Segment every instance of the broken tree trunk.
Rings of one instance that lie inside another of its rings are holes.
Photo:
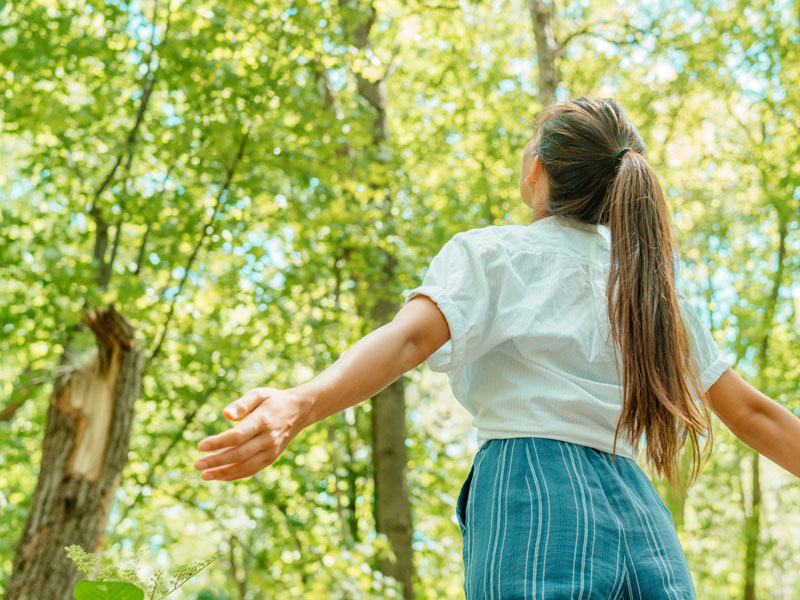
[[[73,587],[82,576],[65,552],[64,547],[74,544],[81,546],[85,551],[100,554],[104,541],[106,523],[127,457],[135,400],[141,390],[142,354],[135,346],[134,331],[121,314],[112,305],[107,309],[84,313],[84,322],[97,338],[98,350],[87,364],[56,380],[48,412],[39,477],[24,530],[15,550],[15,558],[5,600],[71,600]]]

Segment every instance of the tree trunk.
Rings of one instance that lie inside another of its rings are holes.
[[[551,8],[542,0],[528,0],[528,7],[530,12],[537,49],[537,59],[539,71],[539,99],[543,107],[556,102],[556,91],[560,80],[560,76],[556,63],[556,58],[559,48],[552,31],[551,22]]]
[[[755,600],[756,570],[757,566],[756,561],[758,553],[758,538],[760,527],[761,489],[760,488],[759,459],[760,455],[757,451],[751,450],[752,464],[752,473],[750,510],[745,519],[745,540],[746,544],[745,561],[745,577],[744,600]]]
[[[411,517],[406,470],[404,378],[401,377],[373,397],[372,402],[371,423],[375,493],[375,510],[376,532],[386,534],[397,561],[380,560],[377,567],[381,572],[402,582],[405,600],[413,599],[412,582],[414,574],[412,548],[413,527]],[[375,111],[372,127],[371,154],[377,156],[381,148],[388,142],[387,101],[386,82],[395,66],[390,63],[382,76],[376,79],[369,79],[355,71],[358,93]],[[357,0],[340,0],[344,28],[351,42],[362,51],[369,49],[370,30],[376,19],[375,9],[371,2],[362,3]],[[383,324],[392,320],[401,305],[386,290],[383,297],[378,299],[369,316],[373,323]],[[386,252],[379,289],[392,290],[395,279],[396,257]],[[390,220],[391,193],[384,187],[383,192],[387,208],[384,214]]]
[[[405,600],[413,599],[412,582],[414,576],[412,546],[413,525],[411,516],[406,469],[406,430],[405,421],[404,378],[400,377],[372,399],[372,418],[371,425],[374,469],[376,530],[387,535],[396,558],[395,562],[383,560],[377,564],[381,572],[402,582]],[[387,300],[377,303],[374,314],[376,321],[383,323],[390,321],[397,308],[394,303]],[[393,276],[396,260],[388,260],[384,270],[384,278]]]
[[[759,453],[749,449],[752,459],[752,485],[750,509],[745,515],[744,532],[745,542],[744,579],[744,600],[755,600],[755,594],[757,573],[758,541],[760,525],[761,497],[759,465]],[[766,301],[762,324],[763,335],[757,358],[761,382],[759,389],[768,389],[768,382],[764,381],[767,364],[770,336],[778,303],[779,293],[785,268],[786,248],[789,215],[781,211],[781,206],[775,205],[778,216],[778,243],[776,268],[773,274],[770,295]],[[762,184],[766,192],[767,175],[762,172]]]
[[[372,399],[372,436],[376,502],[376,531],[386,534],[396,557],[396,562],[381,560],[378,565],[380,571],[400,581],[404,588],[404,599],[412,599],[413,558],[412,551],[412,526],[406,470],[405,440],[406,436],[405,417],[404,386],[396,381]]]
[[[142,354],[135,346],[134,331],[112,305],[108,309],[84,314],[84,321],[97,338],[98,351],[88,363],[56,382],[49,406],[39,477],[23,533],[15,551],[14,565],[9,581],[6,600],[71,600],[73,587],[82,576],[65,552],[65,546],[76,544],[88,552],[100,553],[104,544],[106,522],[127,456],[135,400],[139,395],[141,384]]]

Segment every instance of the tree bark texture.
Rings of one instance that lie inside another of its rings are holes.
[[[16,547],[14,564],[7,590],[6,600],[71,600],[73,587],[82,576],[63,548],[76,543],[86,551],[99,554],[104,544],[106,523],[127,457],[135,401],[141,389],[142,355],[135,347],[134,332],[123,316],[111,305],[108,309],[84,313],[84,322],[93,332],[97,340],[98,349],[89,362],[56,381],[49,405],[39,476],[22,536]]]
[[[406,469],[405,420],[404,378],[401,377],[372,398],[371,428],[372,434],[376,532],[386,534],[397,561],[380,560],[377,567],[381,572],[402,582],[405,600],[413,599],[412,582],[414,575],[412,548],[413,526],[411,516]],[[358,93],[374,111],[370,154],[376,155],[389,138],[387,115],[387,79],[395,66],[390,64],[380,78],[370,79],[355,71]],[[340,0],[344,26],[351,41],[361,52],[370,52],[369,41],[370,29],[377,19],[373,3],[354,0]],[[391,321],[399,308],[397,300],[385,296],[378,299],[369,316],[373,322],[381,324]],[[386,252],[379,290],[391,290],[398,258]],[[389,189],[384,189],[387,207],[392,203]],[[391,213],[387,210],[386,219],[392,219]]]
[[[528,7],[530,12],[537,49],[537,59],[539,70],[539,98],[543,107],[556,102],[556,92],[560,78],[556,62],[559,47],[554,37],[551,25],[551,14],[552,8],[542,0],[528,0]]]

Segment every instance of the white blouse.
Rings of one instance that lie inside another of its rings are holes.
[[[433,259],[420,286],[402,291],[406,302],[417,295],[426,295],[436,303],[448,322],[451,338],[424,361],[433,371],[447,372],[453,395],[472,415],[479,446],[491,438],[542,437],[574,442],[610,453],[622,403],[622,389],[611,344],[605,291],[610,259],[608,228],[550,215],[526,225],[493,225],[456,233]],[[705,392],[730,365],[683,293],[677,292]],[[635,460],[639,453],[638,442],[633,448],[621,433],[617,439],[616,453]]]

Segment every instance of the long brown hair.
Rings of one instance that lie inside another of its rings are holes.
[[[686,487],[694,483],[703,460],[698,438],[705,437],[709,453],[713,444],[709,399],[700,386],[697,367],[683,319],[675,286],[676,253],[671,233],[671,215],[655,173],[646,159],[644,142],[619,103],[611,98],[582,97],[552,104],[537,114],[531,124],[537,139],[533,153],[539,155],[548,179],[549,195],[545,207],[551,214],[609,227],[611,238],[609,271],[607,283],[607,310],[617,364],[622,366],[623,405],[614,438],[613,456],[620,432],[634,444],[644,433],[646,438],[646,459],[676,492],[679,476],[678,455],[690,438],[693,467]],[[621,147],[629,148],[615,165],[614,155]]]

